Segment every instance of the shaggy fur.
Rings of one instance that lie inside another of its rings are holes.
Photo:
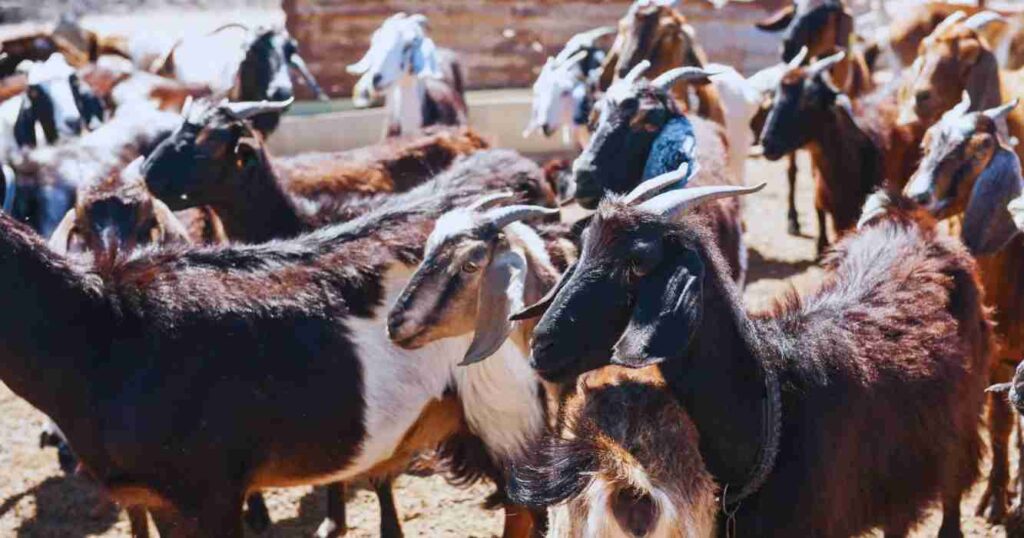
[[[533,358],[542,375],[557,380],[608,362],[608,351],[630,331],[659,328],[649,342],[657,356],[665,357],[660,370],[700,432],[700,452],[710,472],[722,486],[742,487],[760,454],[762,423],[763,368],[774,370],[781,388],[781,427],[779,452],[765,484],[739,505],[735,517],[737,532],[754,536],[855,536],[877,527],[897,536],[909,531],[932,502],[943,501],[943,537],[959,533],[959,499],[977,477],[983,447],[979,430],[993,332],[981,300],[981,289],[973,259],[959,242],[939,234],[931,217],[896,206],[838,244],[826,263],[827,272],[820,290],[801,298],[793,294],[766,313],[746,315],[716,246],[691,218],[677,224],[613,202],[603,205],[588,228],[579,266],[561,289],[534,333]],[[643,325],[645,308],[663,309],[640,301],[688,305],[658,326]],[[658,284],[669,278],[681,295],[664,297],[665,287]],[[641,275],[622,267],[622,259],[635,259]],[[643,255],[661,251],[649,267]],[[676,285],[681,276],[694,283]]]

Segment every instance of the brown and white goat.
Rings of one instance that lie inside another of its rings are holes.
[[[317,226],[350,218],[359,212],[345,203],[366,198],[370,195],[405,190],[423,182],[444,169],[457,157],[487,146],[478,136],[467,130],[437,130],[418,137],[389,142],[376,148],[336,153],[320,153],[275,160],[270,156],[262,137],[246,119],[267,105],[258,103],[224,103],[210,108],[196,103],[178,130],[151,153],[143,169],[150,190],[174,210],[204,205],[210,205],[221,218],[228,236],[235,240],[253,242],[292,236]]]
[[[549,506],[549,536],[572,538],[595,536],[648,536],[672,538],[709,538],[715,535],[717,486],[701,459],[697,429],[667,385],[656,366],[636,370],[616,366],[608,366],[583,374],[576,380],[575,389],[560,404],[558,429],[538,441],[522,460],[516,461],[509,487],[513,496],[539,506]]]
[[[432,419],[455,420],[449,400],[457,393],[480,419],[474,432],[495,457],[515,457],[544,422],[535,380],[517,352],[514,360],[491,360],[454,373],[470,339],[456,338],[412,352],[392,346],[385,336],[384,310],[405,284],[410,265],[418,261],[429,224],[441,214],[494,188],[499,179],[450,173],[407,193],[396,195],[373,214],[289,240],[253,246],[144,250],[108,268],[80,267],[49,251],[33,231],[0,214],[0,272],[11,277],[10,301],[23,307],[3,315],[10,328],[0,359],[0,377],[15,392],[53,418],[67,436],[84,467],[123,506],[143,506],[172,521],[187,535],[241,537],[240,506],[248,493],[270,487],[349,480],[384,467],[411,442],[431,440]],[[480,153],[461,164],[472,171],[492,156]],[[520,178],[505,176],[503,188],[513,188]],[[52,390],[54,379],[61,379],[61,391]]]
[[[932,0],[928,2],[903,4],[888,26],[880,35],[879,44],[887,47],[892,50],[898,63],[895,67],[910,66],[918,55],[920,45],[944,20],[960,11],[966,17],[972,17],[992,8],[986,7],[982,1],[974,5],[958,2]],[[1020,36],[1019,29],[1015,32],[1011,25],[997,24],[981,28],[983,36],[991,46],[1006,49],[1005,65],[1012,69],[1020,67],[1020,62],[1024,61],[1024,50],[1014,46],[1014,40]],[[1003,12],[1006,17],[1012,14]]]
[[[933,502],[943,502],[942,536],[960,536],[960,500],[978,475],[983,446],[979,429],[993,335],[974,261],[958,240],[942,236],[927,213],[889,207],[839,244],[828,261],[825,280],[817,293],[784,299],[771,312],[747,315],[717,246],[699,220],[684,216],[688,208],[712,198],[750,192],[756,189],[716,186],[672,191],[653,197],[641,192],[603,202],[585,230],[580,261],[546,300],[522,313],[526,316],[547,309],[533,333],[533,367],[546,379],[557,382],[611,363],[636,368],[658,364],[673,395],[681,402],[699,432],[700,453],[710,473],[722,487],[730,532],[761,536],[856,536],[879,526],[892,536],[906,535]]]
[[[679,68],[671,70],[650,81],[640,78],[648,63],[644,61],[612,86],[594,106],[598,121],[590,143],[573,163],[573,176],[576,200],[584,208],[593,209],[606,194],[627,192],[645,180],[676,170],[683,164],[689,164],[689,176],[678,182],[678,186],[737,185],[742,179],[729,176],[727,141],[720,126],[710,121],[684,115],[668,92],[678,80],[687,79],[692,84],[706,84],[708,73],[698,68]],[[709,204],[703,211],[709,216],[737,282],[743,282],[746,270],[746,248],[743,242],[743,224],[740,217],[740,205],[736,199],[728,199]]]
[[[656,76],[680,66],[703,67],[707,62],[706,55],[697,42],[695,31],[688,23],[685,16],[673,7],[674,2],[662,0],[635,0],[619,23],[619,32],[603,63],[598,85],[600,90],[607,91],[615,81],[623,78],[644,60],[649,62],[649,76]],[[712,86],[701,84],[693,87],[698,100],[697,115],[724,125],[725,112],[716,89]],[[672,94],[683,109],[689,110],[689,85],[682,82],[673,87]]]
[[[806,67],[790,66],[779,84],[761,138],[765,158],[776,160],[801,148],[807,148],[810,152],[815,178],[815,205],[818,223],[817,253],[822,256],[829,243],[826,227],[826,214],[831,215],[836,232],[841,235],[855,227],[863,205],[869,194],[887,180],[900,189],[911,175],[920,155],[919,145],[923,132],[918,125],[897,125],[896,86],[891,85],[852,103],[833,83],[828,69],[844,53],[817,61]]]
[[[992,383],[1006,382],[1012,374],[1011,366],[1019,362],[1024,354],[1024,283],[1019,276],[1024,263],[1024,238],[1020,234],[1007,207],[1011,200],[1021,195],[1023,184],[1020,162],[1016,154],[1000,141],[998,125],[1016,105],[1017,101],[981,112],[968,112],[973,107],[966,98],[928,131],[924,142],[925,152],[920,168],[906,188],[906,193],[921,202],[938,218],[962,215],[961,238],[977,259],[987,305],[992,308],[998,339],[991,367]],[[993,464],[987,488],[978,512],[986,512],[990,522],[1000,522],[1006,514],[1007,485],[1009,478],[1008,442],[1013,426],[1012,415],[1003,398],[992,398],[989,407],[989,423]]]
[[[1011,72],[1000,72],[995,56],[979,32],[979,25],[987,19],[964,20],[961,13],[951,16],[944,21],[920,44],[918,57],[911,69],[912,80],[901,97],[901,119],[905,121],[920,121],[925,129],[936,123],[944,113],[959,103],[964,92],[970,97],[971,112],[996,107],[1012,98],[1024,95],[1024,69]],[[1024,140],[1024,111],[1015,108],[1006,118],[1007,133],[1018,140]],[[1024,156],[1024,143],[1016,147],[1017,156]]]
[[[458,63],[453,61],[444,62],[452,72],[442,75],[440,52],[426,32],[427,20],[423,14],[408,15],[401,12],[390,17],[373,33],[369,49],[360,61],[347,67],[349,73],[362,76],[361,81],[366,80],[374,92],[386,93],[387,120],[385,126],[385,137],[413,135],[429,125],[467,125],[468,111],[463,91],[464,76]]]

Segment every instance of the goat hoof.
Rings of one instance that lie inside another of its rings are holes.
[[[1001,524],[1006,517],[1007,513],[1007,496],[1006,491],[1000,488],[993,488],[990,483],[983,494],[976,511],[976,516],[985,518],[987,522],[994,525]]]
[[[346,534],[346,528],[337,524],[336,522],[329,518],[325,518],[318,528],[314,535],[317,538],[337,538]]]
[[[1024,538],[1024,506],[1017,505],[1007,515],[1004,522],[1006,534],[1008,538]]]

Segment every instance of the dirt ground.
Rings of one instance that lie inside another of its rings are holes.
[[[126,517],[112,508],[97,510],[101,498],[96,489],[83,478],[62,476],[53,449],[40,450],[36,443],[44,417],[0,384],[0,537],[45,537],[128,536]],[[817,232],[813,213],[812,188],[806,156],[802,156],[798,201],[804,237],[793,237],[786,234],[785,211],[786,190],[783,164],[754,159],[748,162],[747,182],[768,181],[768,188],[747,200],[745,211],[750,249],[750,276],[744,297],[753,309],[769,304],[774,296],[794,284],[799,288],[814,284],[822,274],[814,262],[814,236]],[[484,511],[479,505],[492,488],[482,485],[466,489],[451,488],[441,477],[402,477],[397,481],[396,496],[406,536],[495,536],[501,533],[501,513]],[[275,524],[263,537],[310,536],[324,514],[325,495],[308,487],[268,492],[267,499]],[[375,497],[367,490],[357,490],[348,503],[350,536],[377,536],[378,515]],[[979,485],[963,503],[963,525],[966,536],[1004,536],[1001,526],[993,528],[972,515],[982,489]],[[933,512],[913,535],[934,537],[938,528],[938,514]]]

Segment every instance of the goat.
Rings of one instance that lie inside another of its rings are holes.
[[[79,75],[83,81],[91,87],[105,108],[115,112],[119,107],[140,102],[152,103],[157,109],[167,111],[181,111],[189,98],[196,99],[212,96],[212,89],[205,84],[187,83],[137,70],[129,65],[117,65],[126,61],[120,58],[114,59],[104,55],[99,62],[79,70]]]
[[[179,122],[177,114],[157,111],[146,105],[125,107],[106,124],[71,143],[50,147],[41,147],[24,154],[19,154],[11,163],[15,176],[16,186],[11,215],[15,218],[26,222],[45,237],[49,237],[75,202],[76,191],[79,186],[98,182],[112,172],[124,166],[138,156],[148,152],[175,129]]]
[[[457,63],[449,62],[453,67],[456,84],[445,82],[439,69],[438,51],[433,41],[426,33],[427,18],[422,14],[409,15],[397,13],[384,21],[371,37],[370,47],[362,59],[346,68],[349,73],[366,77],[375,92],[386,92],[387,122],[385,128],[385,137],[411,135],[430,125],[466,125],[468,116],[468,109],[465,102],[462,84],[464,77]]]
[[[55,144],[59,138],[76,136],[82,132],[81,91],[77,75],[60,54],[54,53],[47,61],[34,63],[28,68],[27,85],[23,94],[9,99],[0,104],[0,156],[7,157],[18,148],[35,147],[37,143],[36,124],[41,127],[47,143]]]
[[[532,88],[532,106],[530,120],[523,133],[524,139],[539,129],[547,138],[561,128],[563,133],[563,142],[567,144],[573,139],[579,149],[585,147],[589,139],[588,121],[597,89],[597,77],[606,52],[596,45],[598,39],[616,31],[614,27],[600,27],[574,35],[556,56],[548,58]]]
[[[782,61],[789,62],[800,55],[803,48],[807,48],[806,58],[818,59],[833,55],[840,51],[848,52],[842,59],[831,67],[834,81],[846,94],[854,98],[874,90],[874,85],[864,56],[853,48],[854,17],[843,0],[797,0],[755,25],[760,29],[771,32],[783,31]]]
[[[970,96],[971,112],[1000,106],[1005,100],[1004,95],[1015,96],[1024,94],[1024,70],[1000,74],[995,56],[978,32],[991,17],[980,17],[964,20],[963,13],[958,12],[939,24],[933,33],[920,44],[919,55],[911,69],[912,82],[908,83],[901,97],[901,121],[906,122],[919,121],[925,129],[937,122],[942,114],[959,103],[964,92]],[[1005,118],[1009,136],[1024,140],[1024,111],[1014,110]],[[1024,156],[1024,145],[1017,145],[1018,157]]]
[[[652,81],[639,78],[649,64],[645,60],[623,78],[617,81],[595,105],[597,126],[589,145],[573,163],[573,180],[575,184],[575,200],[584,208],[593,209],[606,193],[624,193],[643,181],[678,168],[685,163],[696,164],[690,170],[692,177],[685,178],[679,185],[737,184],[738,178],[728,177],[727,146],[719,125],[697,118],[688,118],[681,113],[668,91],[679,79],[686,79],[693,83],[708,83],[708,73],[698,68],[683,67],[666,72]],[[706,210],[711,216],[737,282],[744,281],[746,269],[746,249],[742,239],[743,228],[739,204],[734,200],[726,200],[709,206]]]
[[[149,189],[175,211],[204,204],[211,206],[221,218],[228,236],[235,240],[254,242],[295,235],[318,225],[351,217],[342,201],[376,193],[406,190],[426,180],[449,165],[457,157],[487,145],[471,131],[437,131],[426,133],[422,138],[398,140],[376,148],[342,153],[323,153],[272,160],[260,135],[246,120],[266,107],[280,106],[275,103],[224,103],[211,107],[198,103],[187,111],[181,127],[151,153],[143,168]],[[311,198],[295,198],[292,194]]]
[[[699,454],[698,433],[692,421],[674,397],[656,367],[635,370],[616,366],[608,366],[582,375],[560,407],[558,432],[546,435],[523,459],[515,462],[509,486],[512,496],[532,505],[550,507],[550,536],[581,538],[588,536],[632,536],[709,537],[715,534],[716,501],[717,487]]]
[[[509,188],[521,181],[516,175],[482,178],[478,172],[494,154],[482,153],[463,160],[460,167],[412,191],[396,195],[370,215],[296,238],[254,246],[146,250],[101,271],[76,265],[49,251],[35,234],[6,216],[0,216],[0,250],[11,254],[1,259],[21,290],[8,297],[35,307],[8,316],[18,336],[7,339],[0,374],[10,388],[56,420],[87,470],[123,506],[142,506],[198,535],[241,537],[240,507],[247,493],[265,488],[353,479],[363,474],[384,472],[407,448],[430,444],[438,420],[460,420],[447,395],[460,394],[468,411],[483,420],[471,422],[493,456],[515,457],[544,422],[535,380],[522,360],[493,359],[454,375],[455,363],[464,355],[468,339],[452,339],[411,353],[391,346],[385,338],[382,310],[405,283],[406,265],[418,261],[428,224],[443,212],[494,187]],[[43,328],[59,329],[60,338],[41,338]],[[55,377],[69,381],[57,392],[49,384]],[[498,390],[487,384],[489,379],[501,379]],[[95,415],[82,417],[82,409],[95,410]]]
[[[895,58],[895,68],[910,66],[918,55],[920,45],[944,20],[960,11],[966,16],[972,17],[990,9],[981,2],[976,5],[954,2],[932,0],[928,2],[907,4],[880,34],[878,44],[891,50]],[[992,46],[1005,51],[1002,63],[1008,68],[1015,69],[1024,58],[1024,51],[1016,49],[1011,41],[1019,35],[1006,25],[997,25],[980,29],[988,43]]]
[[[604,92],[617,80],[623,77],[644,60],[650,63],[650,76],[656,76],[679,66],[703,67],[707,62],[706,55],[697,42],[695,30],[688,23],[685,17],[673,7],[675,1],[663,0],[635,0],[619,23],[618,34],[602,65],[598,88]],[[694,90],[698,100],[697,115],[724,125],[724,112],[719,98],[713,86],[699,85]],[[682,83],[673,88],[672,93],[684,110],[689,110],[688,84]]]
[[[163,59],[154,63],[152,69],[155,74],[169,76],[185,83],[208,85],[215,95],[226,95],[233,101],[270,101],[285,102],[292,98],[294,92],[289,70],[296,70],[311,90],[322,100],[327,99],[299,53],[297,42],[284,29],[252,28],[239,24],[227,24],[203,36],[180,40],[168,51]],[[276,130],[282,110],[272,110],[254,118],[254,124],[265,136]]]
[[[919,144],[924,132],[916,125],[897,126],[896,85],[891,85],[854,103],[833,84],[829,70],[839,59],[842,53],[820,60],[806,67],[790,65],[779,85],[761,138],[766,159],[776,160],[801,148],[809,149],[815,172],[815,203],[818,225],[817,254],[822,256],[829,243],[826,225],[826,214],[831,214],[837,235],[855,228],[861,208],[870,193],[887,180],[899,189],[907,182],[920,155]]]
[[[723,490],[722,502],[731,530],[758,536],[855,536],[879,526],[892,536],[905,536],[931,503],[940,500],[944,508],[940,536],[960,536],[960,499],[978,475],[983,446],[979,428],[993,337],[973,259],[960,242],[937,232],[934,220],[901,198],[864,222],[859,232],[841,241],[826,264],[827,274],[819,291],[804,297],[788,296],[767,313],[747,315],[718,248],[699,219],[684,216],[687,209],[715,198],[749,193],[762,187],[715,186],[676,190],[651,197],[661,186],[643,184],[624,198],[612,197],[601,205],[585,230],[579,262],[542,301],[511,317],[517,320],[544,312],[532,335],[533,369],[550,382],[565,382],[575,375],[611,363],[634,368],[658,365],[676,399],[681,402],[697,428],[702,459]]]
[[[924,144],[925,151],[920,168],[906,188],[906,192],[939,218],[962,215],[961,238],[977,258],[987,306],[992,307],[998,339],[991,369],[993,383],[1005,382],[1011,374],[1009,366],[1018,362],[1024,353],[1024,284],[1018,276],[1024,260],[1024,242],[1007,208],[1008,203],[1022,193],[1021,164],[1016,154],[1000,142],[998,124],[1016,107],[1017,101],[979,112],[970,112],[974,107],[966,97],[927,132]],[[978,511],[994,523],[1002,521],[1006,513],[1007,484],[1009,477],[1008,444],[1013,425],[1012,416],[1004,400],[994,397],[990,403],[988,419],[991,437],[993,465],[988,484]]]

